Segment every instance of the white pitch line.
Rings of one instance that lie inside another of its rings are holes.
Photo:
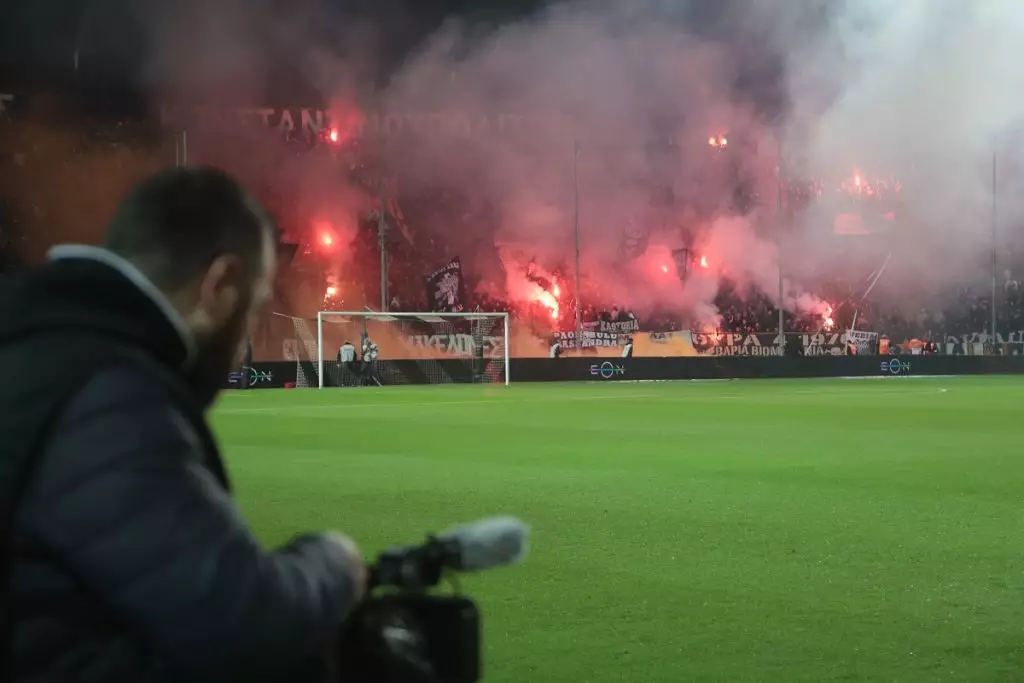
[[[773,399],[800,396],[811,396],[823,398],[876,395],[882,396],[905,395],[921,396],[947,393],[949,389],[939,388],[932,390],[886,391],[853,391],[849,390],[827,391],[798,390],[787,392],[774,392],[763,394],[693,394],[689,395],[639,394],[563,397],[537,398],[511,398],[489,399],[484,398],[449,401],[368,403],[345,403],[294,406],[218,408],[215,413],[223,415],[266,414],[299,414],[307,415],[327,412],[333,414],[341,410],[358,409],[416,407],[439,407],[455,405],[497,405],[547,403],[571,403],[595,401],[623,401],[656,399],[660,402],[707,402],[721,400],[743,400],[768,401]]]
[[[934,394],[947,393],[949,389],[943,388],[928,389],[918,388],[917,389],[901,390],[853,390],[849,389],[839,390],[833,392],[809,390],[796,390],[792,392],[781,392],[774,395],[780,395],[784,396],[788,393],[797,395],[820,396],[870,395],[884,396],[897,395],[930,395]]]
[[[456,405],[491,404],[496,405],[551,402],[578,402],[612,400],[626,400],[660,398],[660,394],[645,394],[641,395],[592,396],[515,399],[476,399],[452,401],[412,402],[368,403],[340,403],[328,405],[315,405],[250,408],[245,407],[217,409],[216,414],[282,413],[320,411],[335,411],[353,408],[399,408],[409,406],[426,407]]]

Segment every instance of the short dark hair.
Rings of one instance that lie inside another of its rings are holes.
[[[107,249],[133,262],[159,287],[172,288],[182,285],[208,267],[217,257],[227,254],[241,255],[250,271],[257,274],[262,267],[263,250],[267,240],[276,240],[276,233],[268,215],[234,178],[222,171],[211,167],[177,167],[162,170],[135,186],[121,202],[108,226],[105,243]]]

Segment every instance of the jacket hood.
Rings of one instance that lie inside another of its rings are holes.
[[[89,332],[145,351],[172,368],[181,369],[190,357],[188,340],[154,298],[128,276],[109,262],[84,256],[58,258],[40,266],[13,273],[0,282],[0,344],[6,345],[37,334],[68,332],[68,344],[74,343],[74,335]]]

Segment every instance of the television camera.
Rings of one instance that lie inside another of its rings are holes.
[[[457,593],[444,595],[428,592],[440,584],[443,578],[457,573],[479,571],[517,563],[526,555],[528,527],[514,517],[494,517],[431,536],[422,545],[394,547],[383,552],[370,569],[369,596],[345,624],[338,654],[344,680],[362,683],[475,683],[481,675],[480,613],[474,601]]]

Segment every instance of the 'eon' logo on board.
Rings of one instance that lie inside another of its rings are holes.
[[[882,361],[880,365],[880,370],[883,375],[898,376],[902,376],[909,375],[911,370],[911,366],[910,362],[902,361],[896,357],[888,361]]]
[[[590,375],[600,377],[603,379],[611,379],[611,378],[624,375],[625,371],[625,367],[608,361],[598,364],[590,365]]]

